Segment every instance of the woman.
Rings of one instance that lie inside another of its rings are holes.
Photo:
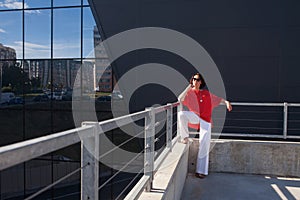
[[[221,103],[225,103],[225,104],[229,112],[233,109],[229,101],[223,99],[212,94],[207,90],[203,89],[206,85],[205,81],[200,73],[196,73],[190,80],[190,85],[179,98],[183,105],[187,107],[189,111],[181,111],[178,113],[179,121],[179,129],[182,139],[182,143],[186,144],[188,143],[189,133],[188,127],[196,128],[198,131],[200,127],[199,136],[199,147],[197,160],[196,175],[199,178],[204,178],[208,173],[209,152],[211,135],[211,130],[212,112],[213,108],[217,106]]]

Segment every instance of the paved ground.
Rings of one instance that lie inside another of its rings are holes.
[[[224,173],[212,173],[204,179],[196,178],[193,174],[189,174],[186,180],[182,195],[182,200],[199,199],[204,200],[272,200],[279,200],[283,199],[294,200],[300,200],[300,178],[291,178],[271,176],[257,175],[236,174]]]

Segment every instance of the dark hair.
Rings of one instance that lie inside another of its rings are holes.
[[[206,85],[206,83],[203,77],[200,73],[196,73],[191,77],[190,81],[191,87],[193,84],[193,77],[197,75],[198,75],[201,81],[200,89],[203,89]]]

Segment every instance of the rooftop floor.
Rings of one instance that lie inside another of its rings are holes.
[[[280,200],[284,199],[293,200],[300,199],[300,178],[291,178],[274,176],[256,175],[243,174],[225,173],[210,173],[206,178],[202,179],[197,178],[192,174],[188,174],[182,194],[181,199],[183,200],[187,199],[216,200],[216,199],[229,200],[241,199],[246,200]]]

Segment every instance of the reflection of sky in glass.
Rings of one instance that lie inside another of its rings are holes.
[[[80,20],[81,22],[80,13],[81,9],[79,8],[60,9],[54,10],[53,15],[54,22],[53,25],[53,54],[54,58],[70,57],[75,58],[80,58],[81,46],[80,48],[81,42],[80,43],[81,35],[81,30],[80,32],[81,25]]]
[[[25,27],[25,31],[24,29],[25,35],[25,59],[32,58],[50,58],[51,56],[51,44],[50,46],[51,40],[51,21],[50,10],[39,10],[39,14],[34,14],[36,15],[26,13],[25,16],[25,22],[24,20]]]
[[[53,6],[76,6],[81,5],[81,0],[53,0]]]
[[[53,24],[54,29],[53,32],[53,48],[54,57],[64,58],[79,57],[81,49],[80,45],[81,23],[81,8],[65,8],[63,9],[54,9]],[[51,53],[50,49],[51,27],[51,17],[50,10],[29,10],[25,12],[25,53],[26,59],[35,58],[49,58]],[[18,59],[22,59],[22,43],[23,39],[22,34],[22,11],[0,11],[0,42],[5,46],[13,47],[16,50]],[[83,37],[84,50],[83,55],[86,56],[93,50],[93,30],[95,23],[90,8],[84,8]],[[52,0],[25,0],[25,7],[30,8],[43,7],[47,7]],[[17,6],[18,1],[12,0],[0,0],[0,10],[7,9],[19,9]],[[54,0],[58,3],[61,2],[61,6],[76,5],[80,5],[81,0]],[[86,5],[89,3],[85,0],[82,2]],[[75,1],[80,3],[74,5]]]
[[[92,14],[90,8],[84,8],[83,13],[83,51],[83,57],[94,57],[94,55],[93,51],[94,47],[93,42],[94,44],[93,35],[94,27],[96,23],[95,22]]]
[[[83,5],[89,5],[89,4],[87,0],[83,0]]]
[[[22,9],[22,0],[0,0],[0,10],[15,9]],[[37,8],[50,7],[51,5],[51,0],[24,0],[25,5],[24,8]],[[57,7],[64,6],[80,6],[81,4],[81,0],[53,0],[53,6]],[[88,0],[83,0],[83,5],[89,5]]]
[[[51,0],[26,0],[24,1],[29,7],[30,8],[35,8],[50,7],[51,5]]]
[[[22,58],[22,12],[20,11],[13,11],[7,12],[9,11],[3,11],[5,12],[0,12],[0,41],[4,46],[8,46],[15,49],[17,53],[17,58]],[[6,20],[1,20],[4,19]]]

